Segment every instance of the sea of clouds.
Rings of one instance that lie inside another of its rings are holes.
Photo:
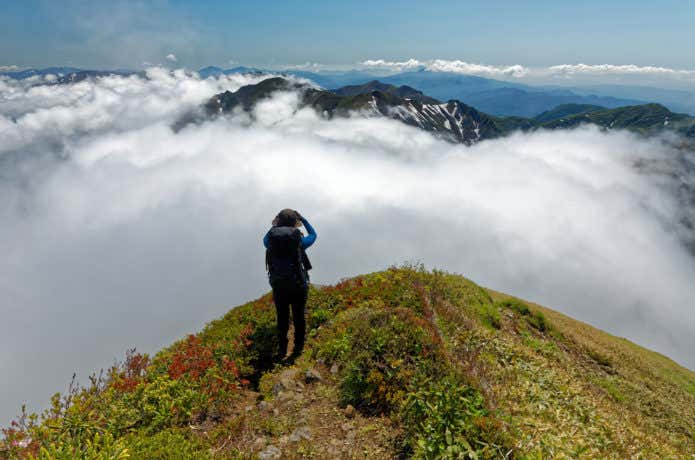
[[[536,301],[665,354],[695,369],[695,310],[695,260],[687,248],[692,241],[693,198],[685,192],[695,183],[693,154],[671,147],[677,143],[585,127],[574,130],[518,134],[468,147],[440,141],[425,132],[392,120],[357,117],[326,121],[310,109],[299,109],[297,93],[281,93],[259,104],[252,115],[238,114],[171,130],[171,126],[216,93],[259,81],[262,77],[232,75],[203,80],[188,72],[151,68],[145,77],[111,77],[69,85],[37,85],[0,79],[0,310],[4,316],[0,326],[0,423],[8,421],[25,401],[33,410],[45,406],[51,393],[64,389],[74,371],[83,377],[111,363],[132,346],[149,353],[199,328],[232,307],[268,291],[261,239],[279,208],[295,207],[311,221],[320,236],[311,251],[314,283],[333,283],[341,278],[409,261],[464,274],[482,285]]]

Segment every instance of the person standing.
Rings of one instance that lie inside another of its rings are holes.
[[[306,331],[305,308],[308,294],[309,280],[308,272],[312,267],[305,250],[314,243],[317,237],[316,232],[309,222],[294,209],[282,209],[272,221],[272,226],[263,238],[263,242],[266,249],[266,266],[276,308],[279,349],[279,357],[284,358],[287,353],[288,341],[289,317],[291,308],[294,327],[294,347],[291,357],[296,357],[300,355],[303,349]],[[302,224],[309,235],[304,236],[299,228]]]

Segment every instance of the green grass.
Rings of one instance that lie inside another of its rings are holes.
[[[276,347],[274,306],[270,294],[233,309],[221,318],[209,323],[199,334],[178,341],[150,359],[135,353],[88,386],[54,397],[52,407],[42,415],[26,415],[6,431],[0,446],[0,458],[204,458],[249,458],[267,444],[279,444],[290,458],[329,456],[336,437],[347,436],[340,425],[351,424],[370,458],[416,457],[429,458],[499,458],[510,452],[514,458],[687,458],[695,449],[695,374],[663,356],[541,306],[484,288],[458,275],[405,266],[351,278],[335,285],[311,289],[307,310],[310,334],[304,355],[291,367],[278,366],[271,359]],[[273,387],[291,372],[301,376],[310,366],[321,369],[325,380],[304,389],[301,400],[279,401]],[[290,432],[305,423],[316,434],[311,443],[287,444]],[[277,414],[255,408],[259,397],[283,411]],[[352,420],[342,414],[347,403],[358,409]],[[327,371],[334,364],[338,372]]]

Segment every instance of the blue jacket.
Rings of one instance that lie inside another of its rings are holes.
[[[316,231],[306,219],[302,216],[301,221],[308,233],[308,235],[302,237],[302,248],[305,249],[311,246],[315,241],[317,237]],[[265,248],[268,248],[268,240],[269,236],[267,232],[263,239],[263,241]]]

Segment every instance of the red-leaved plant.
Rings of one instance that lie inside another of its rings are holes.
[[[196,335],[190,335],[174,352],[168,367],[168,374],[173,379],[187,378],[200,384],[200,390],[212,399],[228,391],[237,390],[242,386],[248,385],[249,381],[245,379],[240,379],[240,372],[236,362],[223,355],[220,359],[215,359],[215,351],[212,346],[204,344],[202,340]],[[250,326],[241,331],[239,342],[248,347],[252,341],[247,337],[253,332]]]
[[[136,386],[144,380],[146,374],[146,370],[150,363],[149,355],[136,353],[135,349],[131,349],[126,352],[126,359],[122,364],[112,367],[109,373],[110,381],[113,388],[121,392],[129,392],[134,390]]]

